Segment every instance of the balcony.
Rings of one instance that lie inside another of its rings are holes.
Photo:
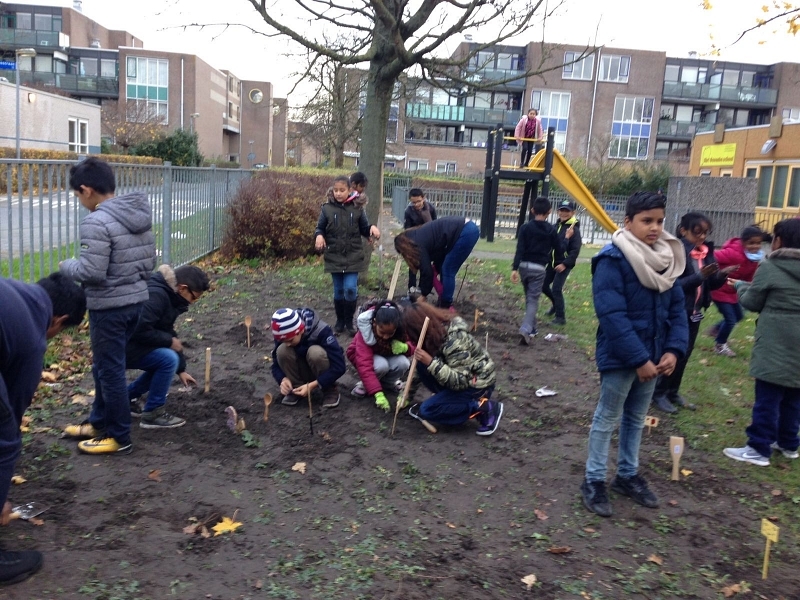
[[[70,39],[68,35],[61,32],[28,30],[20,29],[0,29],[0,46],[5,47],[11,46],[16,47],[53,48],[68,48],[70,44]]]
[[[658,123],[658,130],[657,137],[681,141],[691,141],[695,134],[714,130],[715,124],[713,123],[690,122],[661,119]]]
[[[526,83],[525,71],[506,69],[469,69],[464,74],[464,78],[475,83],[479,83],[483,84],[495,82],[503,82],[496,85],[499,87],[518,89],[525,89]]]
[[[425,121],[448,122],[463,124],[475,123],[485,125],[495,125],[500,122],[505,126],[514,127],[520,118],[521,114],[520,110],[509,110],[482,108],[474,108],[459,106],[413,103],[407,103],[406,108],[406,118]]]
[[[119,98],[119,80],[115,77],[83,76],[71,74],[19,71],[21,85],[39,84],[45,87],[53,87],[76,95],[115,98]],[[0,69],[0,76],[4,76],[11,82],[16,82],[17,71]]]
[[[767,108],[776,106],[777,90],[773,89],[741,86],[729,86],[712,84],[684,83],[664,82],[663,99],[676,100],[694,100],[720,102],[720,103],[747,106],[754,106]]]

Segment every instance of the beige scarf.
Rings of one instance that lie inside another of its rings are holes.
[[[686,258],[682,242],[664,230],[658,240],[651,246],[635,237],[629,230],[619,229],[612,236],[612,243],[619,248],[631,265],[640,282],[644,287],[660,292],[664,292],[672,288],[675,281],[685,270]]]

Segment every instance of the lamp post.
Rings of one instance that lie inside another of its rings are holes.
[[[22,48],[15,51],[16,58],[15,63],[16,97],[16,158],[18,161],[21,157],[20,144],[20,73],[19,64],[20,58],[32,58],[36,56],[36,50],[32,48]]]
[[[188,116],[190,116],[190,133],[194,133],[195,123],[195,119],[199,117],[200,117],[200,113],[192,113]]]

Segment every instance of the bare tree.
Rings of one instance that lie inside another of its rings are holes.
[[[130,147],[135,146],[141,143],[156,140],[165,130],[162,117],[156,114],[143,102],[130,102],[124,103],[120,102],[106,103],[102,105],[101,127],[103,134],[109,136],[113,144],[121,148],[126,155]]]

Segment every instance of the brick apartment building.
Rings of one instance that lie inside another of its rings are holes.
[[[154,120],[170,130],[183,129],[198,132],[200,152],[207,157],[240,162],[245,168],[257,163],[285,165],[287,121],[286,101],[273,97],[271,83],[261,81],[242,81],[232,72],[215,68],[195,55],[144,49],[142,41],[126,31],[109,30],[81,13],[81,0],[76,0],[73,8],[4,3],[0,4],[0,75],[14,83],[19,73],[20,83],[71,96],[84,102],[100,105],[104,113],[116,112],[129,121]],[[16,56],[22,48],[35,50],[36,56]],[[36,147],[35,140],[23,140],[22,147]],[[79,130],[90,137],[93,133],[87,124]]]

